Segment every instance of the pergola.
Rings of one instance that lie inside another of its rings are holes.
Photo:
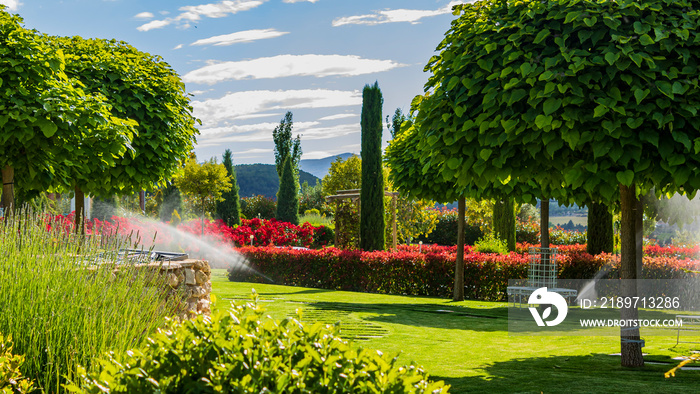
[[[361,189],[351,189],[349,190],[338,190],[335,195],[329,196],[325,198],[329,202],[335,202],[337,207],[338,202],[342,200],[349,199],[353,202],[360,202],[360,193]],[[390,192],[385,190],[383,195],[392,197],[392,248],[395,252],[397,249],[397,232],[396,209],[398,192]],[[335,220],[335,244],[337,245],[338,241],[339,223]]]

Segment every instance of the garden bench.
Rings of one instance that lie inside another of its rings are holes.
[[[508,286],[507,289],[508,306],[512,301],[513,306],[517,305],[520,308],[528,303],[529,296],[536,290],[545,286],[548,292],[554,292],[560,294],[566,299],[568,303],[577,296],[577,290],[573,289],[557,288],[557,267],[556,260],[557,248],[543,248],[529,247],[529,254],[528,278],[524,286]]]

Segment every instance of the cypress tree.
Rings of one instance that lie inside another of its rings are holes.
[[[514,251],[516,244],[515,211],[514,199],[504,199],[506,200],[496,201],[493,208],[493,226],[496,237],[504,241],[507,246],[509,251]]]
[[[594,255],[599,254],[603,252],[612,253],[614,248],[613,221],[613,215],[605,204],[598,203],[591,203],[588,207],[587,230],[587,253]]]
[[[382,112],[383,98],[377,82],[373,86],[367,85],[363,88],[363,103],[361,115],[361,147],[362,167],[360,221],[360,248],[364,251],[383,250],[385,246],[384,199],[384,186],[383,182],[381,140],[382,136]]]
[[[216,209],[218,217],[222,219],[227,226],[241,225],[240,212],[241,212],[239,190],[232,158],[232,153],[230,149],[226,149],[223,155],[223,164],[226,169],[227,173],[231,180],[232,188],[222,194],[223,201],[217,202]]]
[[[297,225],[299,224],[299,217],[298,213],[299,207],[299,198],[298,196],[299,184],[294,174],[294,170],[291,157],[288,157],[284,160],[282,174],[280,181],[280,185],[277,197],[276,219],[280,221],[287,222]]]

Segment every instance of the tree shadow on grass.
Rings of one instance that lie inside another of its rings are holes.
[[[665,378],[664,373],[677,365],[678,361],[665,357],[653,356],[654,361],[665,363],[661,365],[647,363],[644,368],[634,369],[621,367],[619,357],[602,354],[593,354],[585,356],[558,356],[516,359],[488,364],[476,371],[480,376],[458,377],[446,377],[430,375],[432,380],[443,380],[452,386],[450,393],[638,393],[664,393],[697,392],[700,375],[700,370],[678,370],[675,378]]]
[[[452,306],[447,306],[443,304],[401,304],[377,303],[312,302],[308,302],[305,307],[317,310],[334,311],[345,313],[369,313],[374,315],[361,318],[367,322],[410,325],[417,327],[426,327],[452,329],[460,329],[474,331],[507,331],[508,325],[506,307],[484,309]]]

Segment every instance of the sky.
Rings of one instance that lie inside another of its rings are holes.
[[[392,116],[397,107],[408,113],[413,96],[423,93],[423,87],[430,74],[422,71],[454,20],[450,6],[464,1],[444,0],[193,0],[184,1],[164,0],[139,1],[132,0],[0,0],[10,11],[23,17],[25,27],[51,35],[124,40],[141,51],[160,56],[181,76],[191,97],[194,116],[202,121],[195,151],[200,162],[216,156],[220,161],[224,150],[231,149],[235,164],[274,163],[273,131],[288,110],[293,112],[294,135],[301,135],[302,159],[317,159],[346,152],[359,153],[361,141],[360,120],[363,86],[378,82],[384,98],[383,117]],[[385,148],[390,137],[385,127],[383,138]]]

